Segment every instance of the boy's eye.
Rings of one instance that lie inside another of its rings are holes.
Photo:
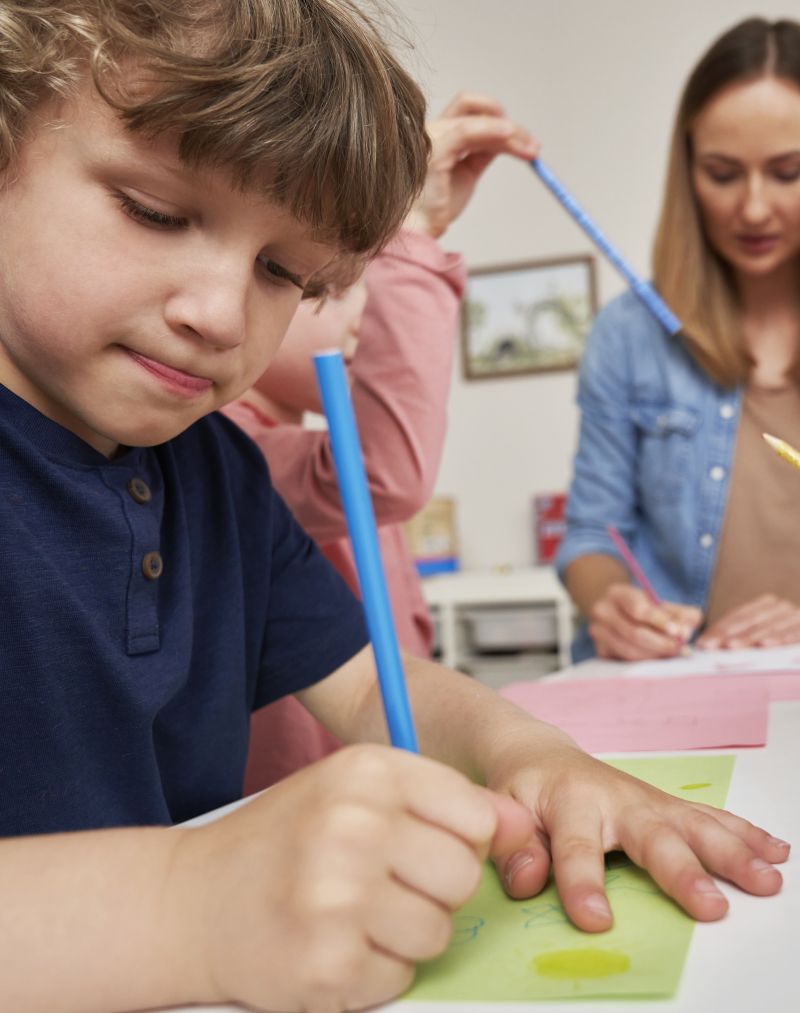
[[[783,183],[792,183],[800,179],[800,167],[790,169],[776,170],[774,174],[776,180]]]
[[[302,290],[304,289],[303,282],[299,277],[276,262],[268,258],[260,258],[259,261],[270,279],[278,283],[288,283]]]
[[[116,197],[126,213],[133,219],[143,224],[164,228],[183,228],[188,224],[187,219],[166,214],[145,206],[124,193],[117,193]]]

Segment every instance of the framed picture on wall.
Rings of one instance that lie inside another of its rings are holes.
[[[589,254],[555,259],[520,263],[477,269],[470,272],[462,309],[462,356],[464,376],[468,379],[486,379],[574,368],[580,357],[592,318],[597,308],[595,261]]]

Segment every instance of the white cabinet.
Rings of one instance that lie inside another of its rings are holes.
[[[552,568],[545,566],[502,571],[463,571],[432,576],[423,579],[423,590],[427,604],[438,621],[442,663],[455,668],[470,668],[476,659],[473,643],[476,633],[484,645],[498,649],[532,645],[540,641],[543,627],[552,622],[559,669],[570,665],[569,646],[573,635],[574,615],[572,603]],[[504,644],[504,629],[508,638]]]

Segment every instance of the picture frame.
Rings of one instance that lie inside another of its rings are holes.
[[[470,381],[574,369],[579,360],[592,319],[597,309],[596,258],[587,254],[485,267],[470,271],[461,313],[462,359],[464,377]]]

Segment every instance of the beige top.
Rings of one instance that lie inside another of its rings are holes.
[[[800,391],[795,385],[777,390],[749,385],[745,390],[734,454],[728,499],[706,613],[709,625],[729,610],[769,591],[800,605],[800,472],[778,456],[763,439],[762,432],[772,433],[795,447],[800,446]]]

